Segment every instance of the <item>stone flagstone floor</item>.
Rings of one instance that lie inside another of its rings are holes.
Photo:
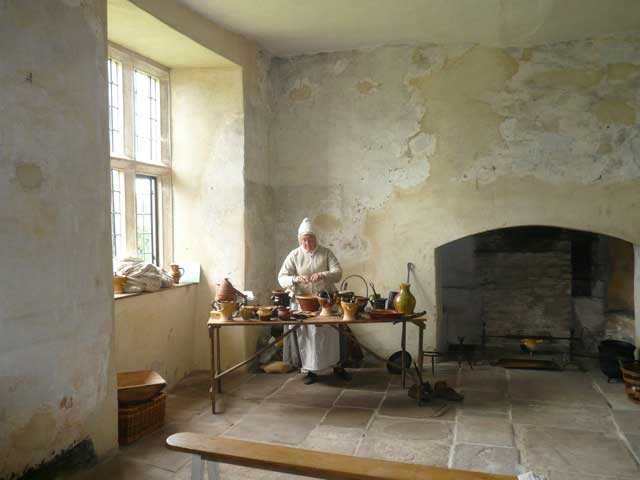
[[[251,374],[236,376],[226,383],[218,404],[223,414],[211,415],[208,394],[208,376],[204,373],[192,374],[171,391],[168,398],[166,425],[160,430],[130,446],[122,448],[115,457],[75,477],[97,479],[190,479],[189,455],[168,451],[164,446],[165,437],[175,432],[188,431],[344,454],[445,467],[516,475],[529,470],[544,474],[550,480],[640,480],[640,407],[627,400],[622,383],[609,384],[598,370],[557,372],[510,370],[478,364],[472,371],[467,365],[460,370],[451,363],[437,367],[436,379],[443,379],[464,393],[465,400],[458,404],[436,401],[419,409],[399,386],[399,378],[379,369],[352,370],[354,380],[345,383],[328,376],[315,385],[304,385],[300,374]],[[220,472],[223,480],[250,479],[302,478],[296,476],[223,465]]]

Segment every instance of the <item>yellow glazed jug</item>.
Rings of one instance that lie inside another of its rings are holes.
[[[414,313],[416,302],[415,298],[410,291],[410,284],[404,283],[400,285],[399,292],[394,299],[394,309],[406,315],[410,315]]]

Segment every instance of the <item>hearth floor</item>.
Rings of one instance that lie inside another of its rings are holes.
[[[208,395],[208,376],[204,373],[191,374],[168,395],[166,426],[131,446],[121,448],[117,456],[76,477],[96,479],[190,479],[190,456],[166,450],[164,439],[173,432],[188,431],[344,454],[445,467],[516,475],[531,470],[545,475],[550,480],[572,479],[591,480],[640,479],[640,407],[627,400],[622,383],[609,384],[598,370],[560,372],[511,370],[477,364],[472,371],[467,364],[460,371],[455,364],[440,364],[433,378],[429,371],[428,380],[443,379],[464,393],[466,399],[459,403],[435,401],[419,409],[399,386],[399,378],[379,369],[351,370],[354,380],[345,383],[327,375],[314,385],[304,385],[300,374],[249,374],[237,376],[226,383],[218,405],[223,413],[212,416]],[[221,469],[221,479],[292,479],[301,477],[223,465]]]

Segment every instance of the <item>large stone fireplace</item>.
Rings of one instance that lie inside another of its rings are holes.
[[[631,244],[607,236],[554,227],[531,226],[494,230],[466,237],[440,247],[440,281],[444,336],[448,344],[458,344],[463,337],[465,343],[481,344],[484,332],[486,346],[509,350],[519,348],[518,336],[540,336],[566,338],[573,333],[583,339],[576,347],[593,352],[599,341],[607,337],[633,341],[634,326],[633,305],[633,248]],[[545,342],[545,349],[568,351],[568,342],[563,339]]]

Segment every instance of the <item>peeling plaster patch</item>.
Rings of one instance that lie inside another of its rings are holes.
[[[16,166],[16,176],[21,186],[26,190],[32,190],[41,188],[43,178],[41,169],[38,165],[31,163],[21,163]]]
[[[337,218],[333,215],[324,213],[319,215],[314,218],[313,223],[319,228],[324,231],[328,231],[339,230],[342,226],[342,222]]]
[[[590,68],[567,68],[538,72],[529,78],[529,83],[536,87],[547,88],[579,88],[586,89],[594,87],[601,81],[603,74],[601,71]]]
[[[428,69],[432,66],[433,62],[432,53],[432,48],[431,50],[427,47],[416,47],[413,52],[411,58],[412,63],[421,67]]]
[[[637,74],[640,72],[640,66],[635,65],[627,63],[616,63],[607,65],[607,76],[609,81],[624,81]]]
[[[492,148],[503,143],[499,130],[504,117],[494,111],[488,101],[490,97],[504,88],[506,84],[518,71],[518,63],[501,49],[476,47],[466,51],[463,55],[448,61],[443,69],[435,73],[414,78],[409,81],[409,87],[415,90],[425,101],[425,112],[421,122],[421,130],[434,136],[437,140],[438,150],[432,163],[439,159],[442,166],[447,169],[459,170],[480,156],[490,152]]]
[[[636,117],[635,111],[622,99],[618,98],[605,98],[596,104],[593,110],[598,120],[605,125],[613,124],[626,125],[635,125]]]
[[[297,102],[304,102],[308,100],[312,97],[312,88],[310,84],[306,80],[302,80],[294,87],[288,92],[288,97],[290,101]]]
[[[333,64],[332,72],[333,70],[334,75],[339,75],[343,73],[346,69],[350,63],[348,59],[343,58],[338,60]]]
[[[410,151],[413,157],[422,154],[429,156],[433,155],[435,151],[436,141],[434,136],[423,132],[420,132],[414,137],[410,140],[409,145]]]
[[[369,79],[359,81],[356,85],[356,88],[360,94],[365,95],[370,95],[377,92],[378,88],[381,84]]]

